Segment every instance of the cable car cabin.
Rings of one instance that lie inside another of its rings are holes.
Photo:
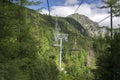
[[[53,47],[61,46],[59,44],[52,44]]]
[[[73,49],[70,49],[70,51],[80,51],[80,49],[75,48],[71,48]]]
[[[80,49],[75,48],[71,48],[73,49],[70,49],[70,55],[72,55],[72,52],[80,51]]]
[[[71,49],[70,48],[71,53],[73,51],[80,51],[80,49],[77,45],[78,43],[79,45],[79,43],[75,41]]]
[[[54,47],[61,46],[57,43],[52,43],[51,46]]]

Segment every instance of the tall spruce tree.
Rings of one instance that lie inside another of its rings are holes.
[[[120,78],[120,67],[119,69],[120,65],[120,61],[119,60],[120,54],[119,49],[120,51],[120,31],[119,33],[115,33],[113,37],[113,39],[108,39],[108,43],[109,41],[108,45],[109,45],[103,53],[98,57],[97,62],[97,69],[96,74],[97,72],[97,78],[95,79],[100,80],[119,80]]]
[[[16,3],[23,6],[30,5],[39,5],[41,2],[41,0],[4,0],[7,1],[11,2]]]
[[[112,13],[116,16],[120,16],[120,1],[118,0],[103,0],[103,1],[107,6],[108,7],[112,7]]]

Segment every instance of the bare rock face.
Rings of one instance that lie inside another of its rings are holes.
[[[83,26],[87,33],[88,34],[90,35],[88,36],[95,37],[93,36],[98,36],[101,31],[102,30],[98,28],[100,28],[98,24],[99,23],[94,22],[87,17],[87,16],[82,15],[75,13],[77,14],[73,14],[67,17],[70,17],[74,19],[79,23],[82,25],[80,26]]]

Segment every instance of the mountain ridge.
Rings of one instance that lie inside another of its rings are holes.
[[[82,25],[72,18],[63,18],[59,17],[58,20],[59,27],[61,28],[61,33],[68,33],[68,43],[63,40],[62,51],[63,51],[62,56],[62,68],[64,68],[64,71],[61,71],[57,68],[59,68],[59,47],[54,47],[50,45],[54,43],[54,36],[56,17],[51,17],[51,18],[47,15],[43,15],[33,10],[13,4],[4,2],[3,4],[1,1],[0,10],[1,14],[0,15],[0,44],[0,73],[1,73],[0,78],[3,80],[80,80],[78,79],[86,80],[86,78],[93,79],[93,75],[91,71],[91,68],[95,65],[90,62],[86,65],[87,61],[86,56],[88,51],[87,50],[91,42],[91,38],[88,37],[83,29],[84,29]],[[80,49],[77,51],[72,51],[72,49]],[[88,64],[92,66],[88,68]],[[64,72],[65,70],[67,73],[66,75]],[[89,54],[92,52],[91,50]]]
[[[70,17],[74,19],[80,23],[86,30],[90,37],[91,36],[92,37],[100,35],[98,33],[101,31],[99,29],[100,27],[97,22],[95,22],[89,19],[87,16],[76,13],[68,16],[66,17]]]

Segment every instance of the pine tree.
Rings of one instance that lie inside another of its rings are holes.
[[[120,16],[120,1],[118,0],[103,0],[103,1],[107,6],[108,7],[112,7],[112,13],[116,16]]]
[[[120,78],[120,67],[119,69],[120,65],[120,61],[119,60],[120,54],[119,49],[120,51],[120,31],[119,33],[115,33],[113,39],[112,40],[108,39],[109,43],[109,45],[103,53],[98,57],[97,62],[97,72],[96,70],[97,76],[97,80],[119,80]]]
[[[18,4],[22,6],[29,5],[39,5],[41,2],[41,0],[4,0],[7,1],[12,2]]]

